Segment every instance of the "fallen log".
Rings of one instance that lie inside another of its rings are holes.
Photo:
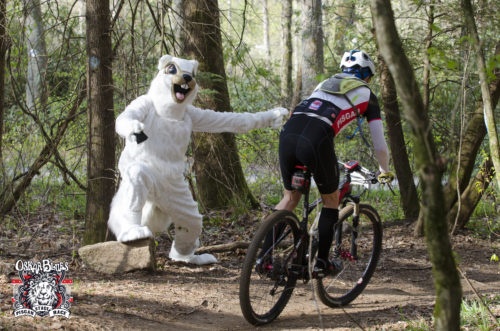
[[[250,243],[249,242],[241,241],[237,241],[239,242],[234,242],[222,244],[215,245],[205,246],[198,248],[195,252],[196,254],[211,253],[218,253],[222,252],[233,251],[237,249],[247,249]]]

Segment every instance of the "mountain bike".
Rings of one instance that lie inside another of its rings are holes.
[[[321,302],[330,307],[340,307],[352,302],[366,287],[375,270],[381,252],[382,242],[382,227],[380,218],[376,210],[368,204],[361,203],[361,194],[355,196],[352,192],[352,185],[362,185],[366,189],[378,182],[376,174],[363,167],[356,160],[345,163],[339,162],[344,168],[344,177],[339,187],[340,195],[339,199],[341,208],[338,221],[334,227],[334,236],[329,259],[338,261],[343,265],[341,270],[323,278],[312,278],[312,270],[318,245],[317,226],[319,215],[308,229],[309,215],[322,202],[320,198],[309,204],[311,171],[304,167],[299,167],[292,179],[292,184],[303,193],[302,221],[292,212],[285,210],[275,211],[266,217],[256,232],[249,246],[241,271],[239,295],[242,314],[248,322],[254,325],[270,323],[280,315],[290,298],[298,280],[308,283],[312,279],[314,290]]]

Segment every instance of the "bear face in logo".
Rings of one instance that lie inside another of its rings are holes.
[[[50,306],[54,308],[58,303],[57,290],[56,292],[57,282],[56,278],[51,275],[47,274],[40,274],[42,275],[37,275],[31,279],[29,283],[28,300],[27,300],[30,307],[35,310],[39,306]]]

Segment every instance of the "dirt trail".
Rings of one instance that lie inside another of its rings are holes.
[[[96,274],[82,267],[77,259],[70,266],[69,276],[75,282],[70,286],[75,301],[72,306],[70,319],[18,317],[12,315],[12,285],[8,276],[0,277],[1,326],[7,329],[22,329],[135,330],[239,330],[254,329],[242,317],[238,300],[240,267],[244,258],[244,250],[228,253],[217,254],[220,264],[200,267],[173,263],[166,258],[170,241],[160,237],[158,249],[159,270],[153,273],[137,272],[112,277]],[[412,225],[405,221],[393,221],[385,225],[383,253],[376,272],[367,288],[359,298],[343,309],[331,309],[318,302],[318,309],[313,301],[311,284],[299,285],[281,316],[277,320],[261,329],[357,329],[361,326],[366,329],[404,329],[408,322],[422,318],[429,321],[432,314],[434,295],[430,265],[423,240],[415,240],[411,235]],[[500,295],[500,264],[489,262],[495,247],[500,247],[500,240],[493,242],[462,234],[453,238],[455,249],[460,259],[460,265],[478,291],[483,294]],[[240,239],[246,235],[236,225],[232,240]],[[217,237],[217,231],[206,228],[205,240]],[[12,263],[16,261],[16,256],[7,254],[3,261]],[[469,286],[463,281],[464,295],[472,296]],[[53,259],[71,260],[70,249],[67,254]],[[492,307],[496,315],[500,315],[500,306]],[[13,248],[3,247],[4,254]],[[225,241],[218,236],[218,243]]]

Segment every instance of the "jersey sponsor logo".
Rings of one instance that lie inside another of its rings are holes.
[[[316,110],[317,110],[321,107],[322,103],[321,101],[317,100],[316,100],[310,104],[309,109]]]
[[[337,119],[336,124],[337,122],[337,131],[340,131],[341,128],[346,125],[351,121],[357,116],[356,111],[352,110],[343,111]]]

